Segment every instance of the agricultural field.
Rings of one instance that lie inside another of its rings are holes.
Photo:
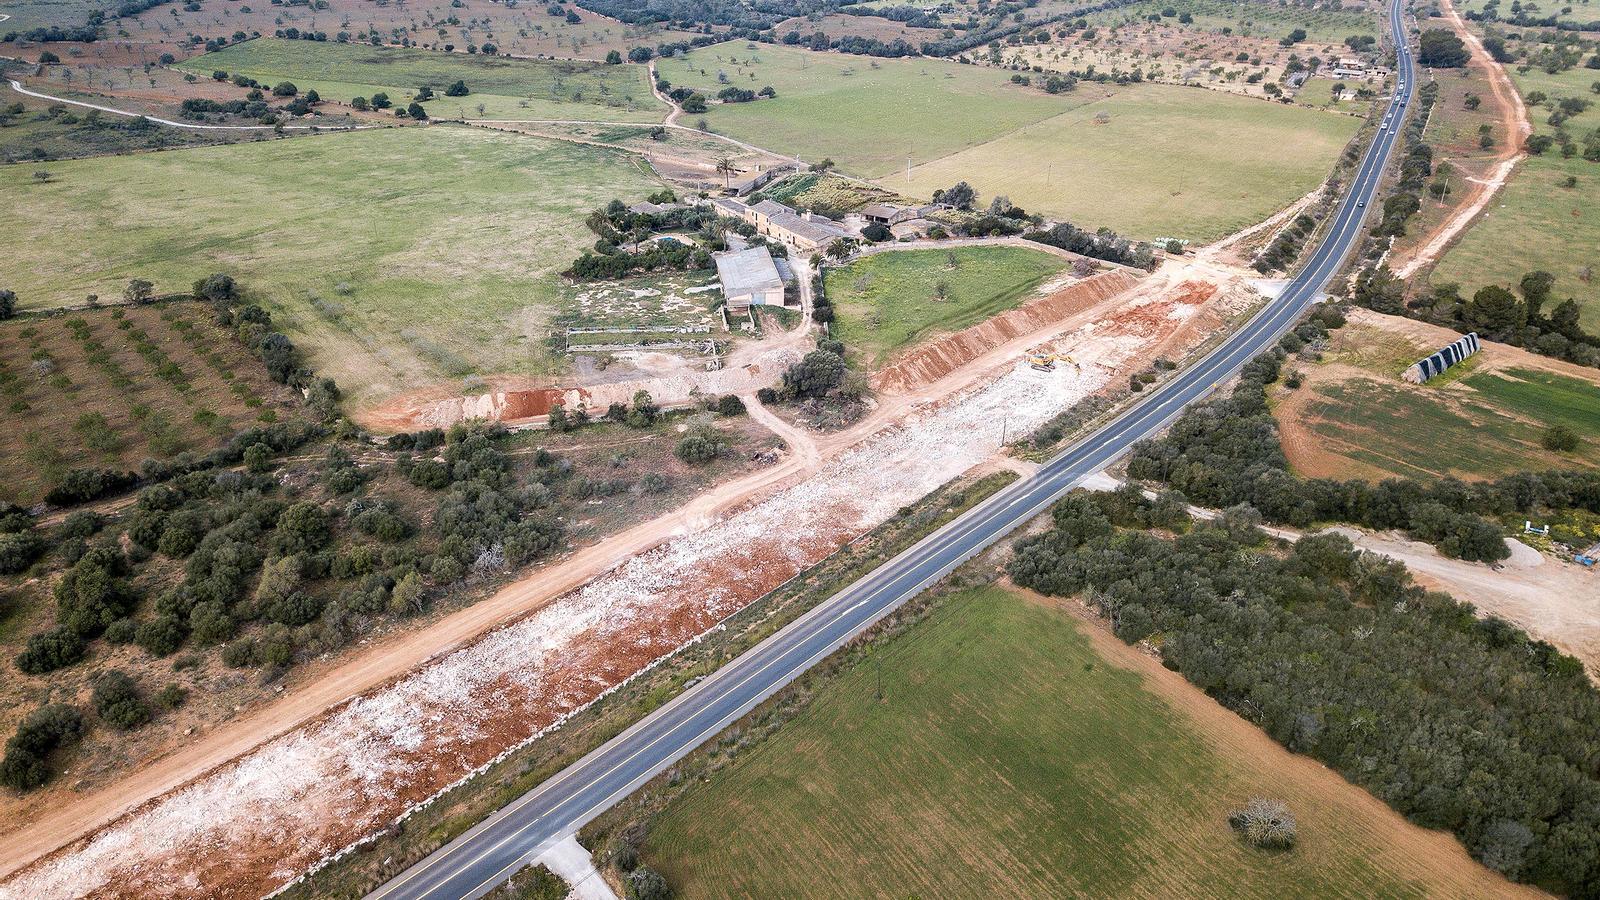
[[[36,183],[28,166],[0,168],[0,192],[21,198],[0,238],[8,284],[24,310],[80,303],[87,294],[117,298],[130,278],[152,280],[158,293],[187,290],[193,280],[221,270],[233,274],[307,353],[312,367],[343,386],[353,415],[397,392],[446,383],[477,373],[542,374],[555,364],[546,346],[549,324],[560,303],[561,272],[592,239],[582,223],[587,212],[615,198],[642,198],[660,185],[635,159],[619,152],[476,129],[434,126],[325,135],[235,146],[52,163],[50,182]],[[57,239],[62,220],[76,223],[71,246]]]
[[[89,310],[9,321],[0,326],[0,403],[7,427],[0,430],[0,502],[33,505],[72,468],[101,468],[135,472],[145,458],[165,459],[184,451],[207,452],[244,428],[298,417],[301,399],[293,390],[274,383],[246,349],[215,324],[205,305],[181,303]]]
[[[728,42],[657,62],[657,73],[675,86],[689,86],[713,98],[726,84],[754,90],[770,85],[778,93],[775,98],[735,104],[713,104],[704,117],[712,129],[778,152],[797,154],[812,162],[829,157],[851,174],[882,177],[905,168],[908,155],[914,162],[935,159],[985,142],[1075,108],[1107,94],[1104,88],[1086,85],[1074,94],[1052,96],[1011,86],[1006,73],[937,59],[878,59],[834,53],[821,54],[785,46]]]
[[[1321,42],[1306,40],[1287,48],[1280,44],[1278,35],[1254,34],[1206,26],[1200,22],[1182,23],[1177,7],[1164,5],[1156,23],[1143,18],[1071,32],[1057,32],[1049,42],[1007,47],[999,57],[1003,65],[1039,66],[1053,72],[1139,72],[1144,80],[1175,84],[1195,84],[1217,90],[1260,97],[1281,89],[1294,93],[1282,83],[1290,57],[1297,56],[1303,63],[1314,57],[1328,62],[1351,53],[1339,38]],[[1362,85],[1371,89],[1377,81]]]
[[[1522,3],[1521,8],[1536,18],[1542,19],[1553,14],[1561,24],[1585,24],[1600,21],[1600,5],[1591,0],[1564,0],[1559,3]],[[1509,0],[1456,0],[1453,4],[1458,12],[1464,17],[1470,12],[1483,13],[1492,7],[1501,18],[1513,15]],[[1512,26],[1499,25],[1503,28]]]
[[[1600,214],[1587,199],[1600,181],[1600,164],[1582,159],[1581,153],[1566,159],[1555,147],[1542,155],[1526,158],[1486,212],[1441,259],[1432,276],[1433,281],[1459,281],[1469,292],[1487,283],[1512,284],[1526,272],[1541,269],[1556,275],[1555,298],[1574,297],[1582,306],[1582,322],[1589,331],[1600,329],[1600,285],[1594,271],[1600,260]],[[1529,104],[1529,115],[1535,134],[1555,135],[1557,131],[1547,120],[1561,98],[1593,99],[1588,85],[1596,79],[1597,71],[1579,67],[1552,74],[1537,68],[1508,67],[1508,73],[1524,98],[1539,92],[1547,98],[1538,105]],[[1594,105],[1566,120],[1562,127],[1580,143],[1584,134],[1600,127],[1600,107]]]
[[[702,784],[691,785],[651,823],[641,857],[664,874],[679,897],[1011,896],[1348,897],[1489,896],[1511,892],[1446,836],[1412,827],[1378,801],[1313,762],[1290,754],[1171,672],[1060,606],[989,586],[949,596],[925,620],[819,685],[796,716]],[[1257,795],[1284,800],[1297,818],[1299,841],[1292,851],[1273,854],[1249,848],[1228,829],[1228,813]]]
[[[1320,185],[1360,123],[1355,117],[1198,89],[1143,83],[971,149],[913,168],[909,185],[900,177],[883,178],[880,183],[920,197],[964,179],[985,196],[1007,195],[1029,209],[1142,239],[1176,237],[1201,242],[1212,241],[1265,218]]]
[[[608,66],[591,62],[515,59],[398,48],[263,38],[241,43],[183,62],[180,69],[209,77],[214,70],[244,75],[271,86],[289,80],[302,91],[314,89],[324,98],[343,102],[384,92],[400,106],[425,85],[432,87],[436,97],[424,104],[431,116],[453,118],[525,119],[556,118],[658,121],[667,111],[651,94],[646,68],[636,65]],[[460,79],[472,93],[462,97],[443,97],[446,88]]]
[[[83,25],[89,13],[102,8],[102,4],[87,0],[7,0],[0,15],[7,17],[0,20],[0,36],[10,32],[25,32],[35,28],[48,27],[54,25],[64,27]]]
[[[688,39],[694,35],[652,24],[632,26],[571,5],[563,6],[561,15],[550,15],[548,5],[532,4],[510,5],[494,0],[414,0],[401,3],[375,3],[364,0],[325,0],[325,4],[244,4],[208,0],[192,10],[185,4],[161,5],[112,25],[114,36],[137,42],[159,43],[174,42],[188,34],[221,35],[240,31],[271,36],[279,29],[295,28],[302,32],[323,32],[333,41],[341,30],[355,36],[376,33],[385,44],[400,44],[402,40],[429,49],[464,51],[467,47],[493,43],[501,53],[527,57],[542,56],[602,60],[609,51]],[[570,22],[564,16],[570,10],[580,21]],[[80,16],[65,24],[80,24],[84,17]]]
[[[247,134],[169,128],[140,121],[13,94],[0,95],[0,164],[27,164],[48,160],[231,142],[242,139]]]
[[[918,250],[892,250],[865,256],[842,267],[827,269],[825,291],[836,313],[832,334],[851,351],[860,353],[873,368],[882,365],[898,350],[942,332],[957,331],[1021,304],[1037,287],[1066,268],[1067,260],[1044,252],[1018,247],[978,247]]]
[[[1587,109],[1566,119],[1560,127],[1573,139],[1577,153],[1567,159],[1558,146],[1523,161],[1488,209],[1441,259],[1430,277],[1434,283],[1453,281],[1461,283],[1467,296],[1485,284],[1512,284],[1528,271],[1544,270],[1556,275],[1553,297],[1577,299],[1582,307],[1582,323],[1588,331],[1600,330],[1600,284],[1594,271],[1600,264],[1600,213],[1589,199],[1600,182],[1600,163],[1583,159],[1584,136],[1600,128],[1600,106],[1589,85],[1600,78],[1600,72],[1580,66],[1553,74],[1535,66],[1507,65],[1506,70],[1524,100],[1541,93],[1545,98],[1539,104],[1528,103],[1528,114],[1536,135],[1560,136],[1549,120],[1559,100],[1569,98],[1591,101]],[[1495,128],[1496,142],[1508,139]]]
[[[1556,363],[1495,343],[1425,386],[1410,385],[1398,377],[1407,366],[1436,349],[1402,334],[1368,324],[1354,324],[1337,331],[1324,362],[1299,368],[1304,384],[1293,391],[1280,384],[1272,399],[1292,468],[1303,477],[1365,478],[1408,477],[1428,481],[1444,477],[1487,479],[1527,470],[1600,466],[1600,393],[1594,379],[1575,366]],[[1540,442],[1553,425],[1565,425],[1581,438],[1575,452],[1559,453],[1545,449]]]
[[[1380,5],[1354,4],[1337,9],[1317,8],[1267,2],[1230,2],[1226,0],[1146,0],[1142,2],[1090,14],[1086,17],[1091,24],[1112,27],[1142,23],[1151,15],[1162,15],[1166,9],[1173,9],[1176,15],[1189,14],[1194,20],[1190,28],[1197,31],[1224,31],[1246,37],[1264,37],[1276,41],[1298,28],[1307,32],[1306,41],[1315,44],[1340,44],[1350,35],[1378,36],[1382,23]]]

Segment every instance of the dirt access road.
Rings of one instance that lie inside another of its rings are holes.
[[[766,411],[753,396],[744,398],[751,416],[771,429],[796,449],[777,465],[710,490],[676,510],[579,551],[501,590],[490,598],[456,612],[427,627],[362,652],[274,702],[200,736],[188,746],[103,789],[67,800],[31,822],[17,822],[22,828],[9,836],[0,867],[1,877],[154,798],[170,792],[279,735],[318,716],[343,701],[380,686],[432,659],[458,648],[496,626],[536,608],[677,535],[704,527],[726,512],[815,469],[822,461],[816,447],[805,435]]]
[[[669,539],[705,528],[730,512],[820,469],[826,460],[870,436],[920,402],[954,394],[989,376],[997,365],[1014,366],[1018,354],[1039,335],[1029,335],[917,391],[885,399],[869,419],[846,431],[816,439],[777,420],[747,397],[753,416],[779,433],[792,447],[789,457],[773,468],[712,490],[671,514],[641,525],[539,571],[482,602],[455,613],[422,630],[360,653],[309,685],[196,739],[193,744],[109,787],[74,798],[10,835],[0,874],[8,874],[35,859],[242,756],[263,743],[322,716],[341,702],[389,683],[500,625],[528,614]],[[1133,300],[1126,295],[1106,299],[1058,324],[1055,333],[1116,317],[1116,310]],[[1183,278],[1176,273],[1157,277],[1167,283]]]
[[[1523,101],[1501,65],[1492,58],[1478,37],[1469,31],[1450,0],[1440,0],[1446,18],[1471,51],[1473,66],[1486,72],[1491,89],[1491,100],[1500,114],[1500,125],[1504,135],[1501,151],[1487,178],[1464,180],[1469,187],[1468,197],[1395,271],[1400,278],[1407,278],[1434,264],[1444,252],[1486,208],[1512,175],[1515,168],[1526,156],[1523,146],[1532,129]]]

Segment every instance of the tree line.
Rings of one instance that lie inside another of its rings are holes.
[[[1549,509],[1577,508],[1600,513],[1600,472],[1525,472],[1474,485],[1448,478],[1426,485],[1410,479],[1389,479],[1375,485],[1361,480],[1301,479],[1289,472],[1275,419],[1267,404],[1267,386],[1277,381],[1287,355],[1325,337],[1327,325],[1342,325],[1342,314],[1326,307],[1296,327],[1273,349],[1247,363],[1231,395],[1189,408],[1164,436],[1135,445],[1127,468],[1130,478],[1164,483],[1199,505],[1220,508],[1247,505],[1270,521],[1303,529],[1322,522],[1348,522],[1379,530],[1400,529],[1457,559],[1494,562],[1509,556],[1500,528],[1486,518]]]
[[[1019,542],[1008,572],[1021,585],[1058,596],[1082,596],[1107,618],[1118,637],[1131,644],[1149,639],[1164,663],[1294,752],[1311,755],[1422,826],[1450,830],[1477,860],[1510,878],[1573,897],[1600,897],[1600,696],[1578,662],[1497,617],[1479,618],[1470,605],[1417,586],[1402,563],[1357,551],[1342,534],[1310,536],[1291,546],[1269,542],[1247,517],[1234,514],[1198,527],[1189,521],[1181,498],[1125,490],[1109,495],[1070,494],[1053,508],[1051,530]],[[1144,530],[1154,526],[1177,535],[1165,538]]]

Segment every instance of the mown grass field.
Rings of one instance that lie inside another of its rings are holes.
[[[965,178],[986,197],[1003,193],[1029,210],[1063,217],[1088,227],[1108,226],[1126,235],[1142,238],[1175,237],[1204,242],[1216,239],[1263,219],[1321,184],[1360,123],[1358,118],[1200,89],[1143,83],[987,143],[913,168],[909,185],[900,176],[881,179],[884,185],[922,197]]]
[[[1276,387],[1272,399],[1292,468],[1305,477],[1360,477],[1375,480],[1396,475],[1430,481],[1447,476],[1468,479],[1493,478],[1519,471],[1600,466],[1600,392],[1595,383],[1546,370],[1511,366],[1489,355],[1477,355],[1424,386],[1409,385],[1398,378],[1403,369],[1429,351],[1407,339],[1377,329],[1353,325],[1340,330],[1328,365],[1302,369],[1307,384],[1298,390]],[[1548,427],[1563,423],[1579,434],[1583,442],[1575,453],[1553,453],[1540,445]]]
[[[201,304],[174,304],[80,311],[58,316],[19,319],[0,324],[0,409],[7,427],[0,429],[0,501],[31,506],[71,468],[94,467],[136,471],[145,458],[165,459],[184,451],[208,451],[244,428],[300,415],[300,398],[293,390],[271,382],[259,360],[212,322],[211,311]]]
[[[714,130],[781,153],[798,154],[812,163],[828,156],[853,175],[884,176],[904,168],[908,156],[919,163],[977,145],[1084,104],[1105,93],[1104,89],[1086,85],[1078,93],[1054,96],[1009,84],[1008,73],[936,59],[880,59],[832,53],[824,54],[783,46],[726,42],[657,62],[658,75],[677,85],[692,87],[712,97],[727,84],[753,90],[772,85],[778,97],[741,104],[713,104],[704,117]],[[690,115],[682,120],[689,125],[701,117]]]
[[[159,293],[187,290],[193,281],[215,271],[231,272],[309,354],[312,367],[338,380],[359,409],[389,396],[481,373],[541,373],[554,363],[543,342],[561,294],[558,274],[592,239],[581,224],[588,211],[616,197],[638,199],[660,185],[627,154],[523,136],[463,128],[432,126],[326,135],[234,146],[51,163],[52,181],[35,184],[29,166],[0,167],[0,195],[18,198],[0,235],[0,258],[7,259],[7,282],[25,309],[80,302],[90,293],[113,299],[132,277],[151,280]],[[73,242],[58,239],[70,222]]]
[[[413,49],[263,38],[238,44],[185,61],[179,68],[205,77],[218,70],[248,76],[268,85],[291,80],[302,92],[313,88],[325,99],[344,101],[384,92],[402,108],[423,85],[431,86],[437,96],[423,105],[434,117],[512,119],[561,118],[630,121],[660,121],[667,111],[649,90],[647,69],[638,65],[608,66],[594,62],[502,58]],[[464,97],[443,97],[444,89],[461,79],[472,93]]]
[[[907,250],[877,253],[827,271],[825,290],[837,314],[832,333],[852,351],[861,352],[872,366],[881,365],[897,350],[937,333],[960,330],[1020,304],[1045,280],[1065,269],[1066,260],[1044,252],[1016,247],[958,247],[950,249]]]
[[[1093,636],[1071,615],[996,588],[979,588],[948,599],[931,616],[863,662],[830,678],[795,718],[711,779],[690,788],[652,823],[643,856],[686,898],[735,897],[1405,897],[1490,895],[1498,888],[1449,838],[1410,827],[1379,802],[1307,760],[1294,758],[1172,674],[1101,633]],[[1300,844],[1283,855],[1250,850],[1229,831],[1228,811],[1260,795],[1285,799],[1299,820]]]

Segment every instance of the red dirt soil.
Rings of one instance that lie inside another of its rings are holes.
[[[909,351],[876,374],[873,380],[875,391],[891,394],[904,393],[937,380],[1011,340],[1037,331],[1059,322],[1135,285],[1139,278],[1128,270],[1119,269],[1095,275],[1067,286],[1049,296],[1033,300],[988,320]]]

